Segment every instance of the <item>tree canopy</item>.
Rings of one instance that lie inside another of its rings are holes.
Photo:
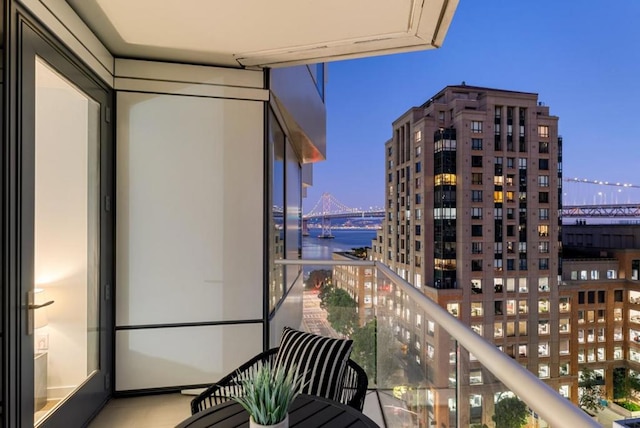
[[[528,412],[527,405],[517,397],[513,396],[503,398],[495,404],[495,411],[492,419],[496,424],[496,428],[519,428],[527,423]]]
[[[306,288],[310,289],[312,288],[319,289],[324,286],[331,283],[332,275],[332,271],[325,269],[317,269],[319,270],[314,270],[309,273],[309,276],[306,281]]]
[[[320,307],[327,311],[327,319],[333,328],[337,332],[347,336],[351,336],[354,330],[358,325],[357,303],[346,291],[332,286],[325,286],[318,296],[321,300]]]
[[[603,394],[602,387],[602,381],[593,370],[586,366],[582,368],[578,383],[580,392],[579,397],[579,406],[594,413],[602,409],[601,399]]]

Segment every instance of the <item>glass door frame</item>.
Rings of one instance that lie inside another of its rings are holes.
[[[5,119],[3,178],[3,233],[3,307],[5,311],[3,330],[3,397],[2,426],[32,426],[34,418],[34,336],[28,332],[28,296],[34,287],[34,211],[35,181],[35,79],[36,56],[41,58],[61,75],[100,105],[99,134],[100,178],[99,214],[100,258],[98,291],[99,331],[99,369],[90,376],[53,412],[39,423],[37,427],[82,426],[96,414],[113,393],[114,319],[113,287],[114,275],[115,208],[112,197],[115,187],[115,149],[112,119],[114,99],[114,91],[101,81],[66,48],[20,10],[14,1],[8,0],[9,17],[5,20],[9,33],[4,39],[10,41],[5,48]]]

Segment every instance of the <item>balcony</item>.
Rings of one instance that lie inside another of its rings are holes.
[[[291,307],[302,308],[300,329],[325,336],[348,337],[355,341],[351,357],[363,367],[369,375],[369,391],[363,412],[384,427],[412,427],[492,425],[494,415],[503,413],[506,407],[520,405],[529,426],[567,426],[596,427],[601,426],[584,412],[477,333],[482,331],[482,324],[469,328],[447,311],[381,263],[368,261],[279,260],[272,274],[272,283],[281,282],[276,298],[270,302],[272,331],[277,331]],[[143,400],[143,405],[162,406],[177,421],[188,416],[189,397],[174,395],[113,400],[90,426],[97,428],[122,420],[123,413],[129,414],[136,400]],[[309,276],[313,270],[325,270],[325,276]],[[549,377],[548,367],[538,375]]]

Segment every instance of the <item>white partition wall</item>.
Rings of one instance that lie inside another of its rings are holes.
[[[217,380],[263,349],[263,251],[264,113],[268,92],[263,89],[262,72],[132,61],[116,62],[117,116],[116,391],[205,383]]]

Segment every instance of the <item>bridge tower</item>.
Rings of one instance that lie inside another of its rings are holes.
[[[317,238],[326,239],[333,239],[334,237],[331,232],[331,220],[328,216],[331,211],[330,207],[331,203],[331,195],[326,192],[322,194],[322,224],[321,222],[322,229],[321,233]]]

